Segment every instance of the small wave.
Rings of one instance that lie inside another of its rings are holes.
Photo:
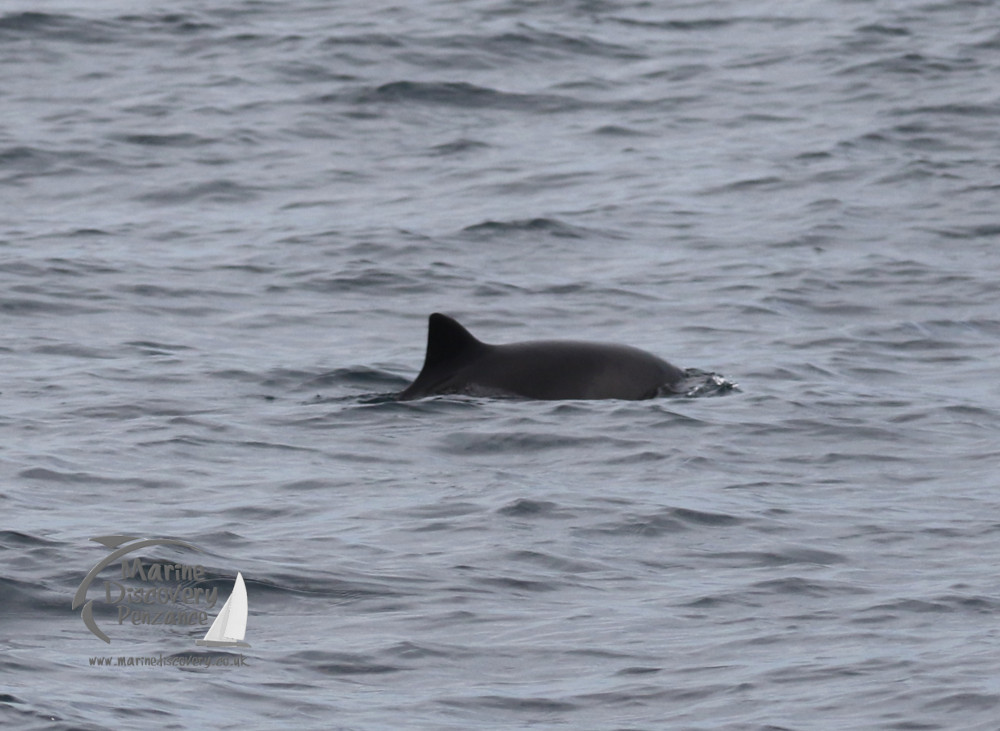
[[[684,379],[679,386],[672,390],[671,394],[692,398],[722,396],[741,391],[738,384],[718,374],[690,368],[684,370]]]
[[[490,148],[490,144],[474,140],[462,138],[452,142],[441,144],[431,148],[432,154],[439,156],[449,156],[479,150]]]
[[[0,150],[0,168],[5,172],[5,177],[0,179],[4,182],[14,182],[40,175],[61,176],[90,171],[105,171],[119,168],[118,163],[108,158],[97,155],[90,151],[67,149],[48,149],[23,145],[18,145]]]
[[[962,239],[995,238],[1000,236],[1000,223],[994,223],[975,226],[959,227],[955,227],[947,229],[939,229],[934,232],[946,238],[955,239]]]
[[[1000,601],[989,597],[953,594],[921,599],[915,598],[900,599],[888,602],[883,602],[871,607],[868,611],[882,612],[890,612],[898,616],[903,614],[944,613],[971,613],[985,615],[995,615],[1000,607]]]
[[[645,136],[645,133],[639,131],[625,126],[614,124],[603,125],[593,130],[592,134],[601,136],[618,137],[634,137]]]
[[[201,200],[220,203],[244,203],[252,201],[258,197],[258,192],[255,188],[232,181],[222,179],[194,185],[188,185],[141,194],[135,198],[139,201],[158,204],[183,204]]]
[[[880,36],[897,37],[909,36],[912,33],[906,28],[875,23],[876,24],[868,24],[857,28],[858,33]]]
[[[556,503],[548,501],[540,501],[521,498],[499,509],[497,512],[508,517],[548,517],[558,513],[558,507]]]
[[[57,14],[29,11],[0,15],[0,36],[12,40],[55,40],[85,43],[108,43],[114,41],[118,34],[118,29],[112,23],[81,18],[67,14]]]
[[[409,293],[424,294],[430,290],[428,278],[417,273],[388,270],[380,266],[368,266],[330,276],[327,272],[304,272],[300,281],[294,285],[298,289],[326,293],[341,297],[349,293],[357,292],[368,295],[374,292],[384,297],[400,293]],[[279,291],[281,287],[272,285],[268,290]]]
[[[5,618],[24,617],[27,613],[36,614],[42,612],[52,612],[58,614],[65,612],[66,603],[64,597],[49,589],[39,585],[35,580],[22,581],[0,575],[0,610]]]
[[[376,391],[396,391],[406,386],[409,380],[382,370],[360,366],[356,367],[340,368],[311,377],[293,388],[297,391],[310,391],[329,388],[359,390],[369,392]]]
[[[552,95],[505,92],[464,82],[426,82],[398,81],[385,84],[363,92],[354,99],[359,103],[421,103],[470,108],[492,108],[521,111],[542,112],[565,111],[580,108],[580,103],[572,98]]]
[[[376,33],[365,33],[367,34],[347,35],[330,37],[324,40],[322,45],[327,47],[350,46],[359,46],[379,48],[398,48],[404,45],[403,41],[395,35]]]
[[[599,40],[584,34],[572,35],[548,31],[542,31],[523,26],[518,31],[488,36],[466,34],[432,39],[434,49],[453,49],[475,53],[478,60],[484,53],[508,64],[512,58],[522,63],[526,60],[547,60],[563,57],[584,57],[589,64],[597,58],[630,60],[644,58],[644,54],[630,47]]]
[[[154,147],[189,148],[210,144],[215,141],[192,133],[167,133],[161,134],[147,133],[117,134],[111,138],[127,143],[141,146]]]
[[[6,169],[15,168],[35,172],[51,166],[58,156],[53,153],[34,147],[21,145],[0,150],[0,164]]]
[[[131,15],[119,16],[118,21],[131,26],[131,31],[140,33],[163,32],[176,35],[189,35],[204,31],[218,29],[217,25],[198,20],[192,15],[181,13],[163,13],[161,14]]]
[[[169,356],[174,355],[176,351],[187,351],[193,349],[187,345],[162,343],[151,341],[126,341],[123,345],[134,348],[143,355],[160,356]]]
[[[527,714],[539,713],[544,714],[564,713],[580,708],[577,704],[546,698],[531,698],[516,696],[484,695],[476,697],[440,700],[442,704],[460,708],[466,708],[478,710],[485,708],[510,711]]]
[[[325,675],[356,675],[389,673],[404,670],[403,666],[380,663],[371,658],[364,655],[314,650],[310,650],[290,654],[280,661],[295,667],[297,670],[306,669]]]
[[[458,648],[441,646],[433,647],[427,644],[420,644],[410,641],[402,641],[381,651],[381,654],[408,660],[425,658],[452,657],[458,654],[471,654]]]
[[[785,188],[790,187],[792,183],[775,176],[766,176],[766,177],[746,179],[740,180],[720,186],[713,187],[700,192],[704,195],[712,195],[730,193],[744,193],[748,191],[760,191],[771,192]]]
[[[610,20],[623,25],[645,28],[685,32],[696,32],[726,28],[739,21],[735,18],[705,18],[685,20],[650,20],[622,17],[614,17]]]
[[[307,83],[354,82],[359,81],[359,77],[344,72],[340,69],[332,69],[324,65],[302,60],[297,60],[276,65],[276,71],[289,81],[293,83]]]
[[[1000,707],[1000,694],[971,692],[959,692],[949,694],[928,701],[921,707],[926,711],[944,711],[959,715],[973,711],[994,711]]]
[[[560,433],[546,434],[542,433],[509,431],[505,432],[458,433],[448,435],[440,449],[446,453],[466,455],[475,454],[529,453],[559,449],[585,449],[603,446],[614,441],[606,437],[583,437]]]
[[[7,549],[11,549],[15,548],[19,550],[30,549],[41,547],[55,546],[57,543],[32,535],[13,530],[2,530],[0,533],[0,547]]]
[[[935,78],[943,74],[955,71],[972,62],[968,61],[929,57],[918,53],[905,53],[849,66],[841,70],[839,74],[845,76],[862,76],[868,79],[874,75],[889,74],[908,75]]]
[[[472,579],[473,584],[499,588],[504,594],[522,595],[554,591],[559,588],[559,584],[550,580],[543,581],[501,576],[502,577],[481,577]]]
[[[843,563],[848,560],[842,555],[814,549],[800,548],[790,548],[777,551],[744,551],[709,553],[700,555],[710,559],[716,559],[726,566],[737,568],[775,567],[798,564],[812,564],[826,566]]]
[[[841,595],[866,594],[871,591],[850,584],[827,581],[814,580],[793,576],[753,583],[746,594],[751,595],[759,594],[776,595],[809,596],[819,598]]]
[[[41,299],[22,297],[5,297],[0,299],[0,312],[10,315],[28,316],[54,314],[59,315],[71,315],[102,313],[104,309],[85,306],[78,302],[68,303],[54,302]]]
[[[113,353],[73,343],[58,343],[56,344],[38,346],[32,349],[33,353],[88,359],[112,359],[116,357]]]
[[[521,234],[543,234],[559,238],[568,238],[579,239],[589,237],[589,232],[585,229],[569,225],[556,219],[548,218],[535,218],[504,221],[489,220],[463,228],[463,232],[489,238]]]
[[[695,526],[729,527],[743,523],[742,519],[731,515],[720,513],[710,513],[682,508],[669,508],[651,514],[643,515],[628,515],[619,520],[585,529],[581,532],[608,535],[634,536],[646,538],[652,538],[686,531]]]
[[[674,517],[686,523],[697,525],[724,526],[729,526],[741,523],[742,521],[734,516],[721,513],[713,513],[684,508],[676,508],[671,511]]]

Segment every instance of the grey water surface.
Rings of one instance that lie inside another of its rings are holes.
[[[0,7],[0,712],[4,729],[332,729],[997,729],[1000,708],[1000,2],[829,2],[420,0],[412,2],[6,0]],[[718,374],[739,389],[648,401],[542,402],[452,397],[401,403],[392,398],[421,368],[429,312],[449,312],[488,343],[561,337],[633,344],[683,367]],[[201,550],[156,546],[129,558],[206,567],[202,588],[219,590],[211,621],[241,571],[248,591],[247,649],[197,649],[206,626],[118,624],[109,568],[87,593],[110,645],[95,637],[71,602],[86,573],[111,551],[90,538],[112,535],[183,540]],[[243,658],[245,667],[95,667],[92,657]]]

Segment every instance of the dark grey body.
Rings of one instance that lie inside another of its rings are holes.
[[[673,391],[684,375],[680,369],[647,352],[628,346],[569,341],[538,341],[499,345],[483,344],[452,318],[436,313],[430,316],[426,357],[423,368],[413,383],[400,393],[400,400],[410,400],[438,394],[462,394],[488,396],[519,396],[524,398],[550,400],[565,399],[645,399]]]

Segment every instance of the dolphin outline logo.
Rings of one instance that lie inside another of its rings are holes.
[[[199,552],[204,552],[200,548],[184,541],[172,539],[141,539],[135,536],[119,535],[93,537],[89,539],[110,548],[117,549],[96,565],[85,577],[78,588],[74,596],[71,608],[75,610],[82,604],[84,605],[81,614],[84,623],[93,634],[109,644],[111,640],[97,625],[93,617],[93,600],[86,601],[87,591],[94,580],[103,569],[120,558],[138,549],[159,545],[181,546]]]

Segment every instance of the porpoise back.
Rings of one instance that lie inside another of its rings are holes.
[[[430,315],[425,362],[419,375],[399,396],[399,400],[410,400],[438,394],[461,394],[477,396],[518,397],[545,400],[576,399],[645,399],[672,392],[684,376],[682,371],[669,363],[645,351],[630,346],[571,341],[536,341],[499,345],[482,343],[453,318],[439,313]]]

